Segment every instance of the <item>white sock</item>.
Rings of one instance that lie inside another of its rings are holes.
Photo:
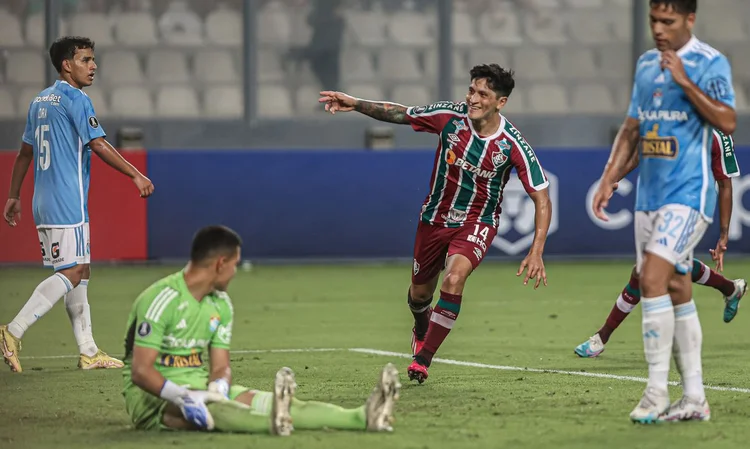
[[[74,334],[80,353],[90,357],[96,354],[98,350],[93,338],[90,314],[90,309],[87,298],[88,279],[81,281],[77,287],[65,295],[65,305],[73,330]]]
[[[648,387],[652,387],[666,392],[668,388],[668,378],[672,353],[675,325],[675,317],[670,296],[666,295],[650,298],[643,297],[641,301],[643,310],[642,319],[642,326],[645,357],[649,367]]]
[[[702,273],[701,277],[697,280],[695,282],[699,284],[704,285],[708,280],[711,274],[711,271],[709,267],[705,265],[702,261],[696,260],[694,260],[694,264],[697,263],[701,265],[702,269]]]
[[[685,395],[701,401],[705,399],[705,395],[702,374],[701,350],[702,346],[702,331],[694,300],[674,307],[675,325],[674,336],[675,352],[675,359],[679,366]]]
[[[59,299],[72,289],[72,284],[62,273],[56,273],[40,283],[36,288],[29,299],[15,318],[8,326],[10,333],[17,338],[22,338],[27,329],[50,310]]]

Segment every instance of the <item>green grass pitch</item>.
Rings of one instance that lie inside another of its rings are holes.
[[[251,272],[239,272],[230,289],[235,308],[233,370],[235,382],[259,389],[269,389],[276,369],[287,365],[296,371],[299,397],[356,406],[364,401],[381,367],[390,360],[401,371],[403,387],[392,435],[325,431],[296,433],[284,439],[260,435],[239,435],[139,432],[130,429],[121,394],[122,376],[118,370],[82,372],[75,368],[77,350],[62,302],[29,330],[23,343],[23,373],[16,376],[0,365],[0,448],[187,448],[402,448],[425,449],[466,447],[489,448],[743,448],[750,439],[750,392],[706,390],[713,413],[711,422],[644,426],[631,425],[627,416],[639,399],[645,384],[616,376],[647,376],[640,333],[640,307],[617,331],[599,359],[578,359],[572,350],[599,328],[629,276],[630,264],[616,262],[548,262],[549,286],[535,291],[515,277],[516,264],[487,263],[471,276],[465,292],[461,315],[438,356],[445,359],[482,365],[434,363],[425,385],[409,384],[405,375],[408,358],[349,351],[353,348],[409,353],[412,321],[405,299],[411,267],[407,265],[256,266]],[[750,388],[748,327],[750,312],[742,309],[731,324],[722,323],[722,295],[708,287],[694,287],[704,333],[703,354],[705,383],[718,387]],[[153,281],[181,267],[175,266],[93,266],[89,294],[97,344],[112,355],[122,356],[127,313],[135,296]],[[1,267],[0,323],[10,321],[34,288],[50,272],[41,269]],[[750,274],[750,260],[729,260],[725,275],[738,278]],[[323,348],[328,351],[275,352],[271,350]],[[614,377],[587,377],[575,374],[604,373]],[[522,368],[566,371],[570,373],[538,372]],[[677,398],[682,389],[671,387],[671,396]],[[486,365],[517,368],[497,369]]]

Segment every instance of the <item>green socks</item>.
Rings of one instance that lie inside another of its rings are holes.
[[[268,433],[270,426],[270,417],[272,406],[273,394],[269,392],[257,392],[250,406],[233,401],[226,401],[207,404],[207,408],[214,418],[215,430],[222,432],[249,433]],[[293,424],[295,430],[316,430],[325,429],[348,430],[366,430],[366,414],[364,406],[353,409],[347,409],[331,404],[313,401],[302,401],[295,398],[292,402],[291,413]]]

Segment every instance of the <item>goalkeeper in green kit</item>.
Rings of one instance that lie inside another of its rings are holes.
[[[254,390],[232,383],[229,348],[232,334],[233,314],[232,302],[225,292],[236,271],[240,256],[241,239],[233,230],[222,226],[209,226],[200,230],[193,239],[189,264],[185,268],[154,283],[136,299],[129,316],[125,341],[124,395],[127,412],[136,429],[212,430],[226,432],[268,433],[285,436],[294,430],[323,429],[390,431],[394,404],[401,387],[396,369],[389,363],[385,367],[364,406],[348,409],[325,403],[294,399],[296,384],[293,373],[288,367],[278,370],[271,392]]]

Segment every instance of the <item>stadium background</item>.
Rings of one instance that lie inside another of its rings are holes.
[[[369,99],[386,99],[405,104],[426,104],[439,99],[462,100],[469,69],[475,63],[496,62],[516,70],[517,86],[505,112],[535,148],[550,178],[554,213],[546,254],[564,257],[609,257],[632,254],[632,209],[634,185],[626,183],[612,202],[613,220],[608,226],[591,218],[586,199],[605,162],[616,127],[621,123],[628,103],[633,57],[650,46],[646,1],[612,0],[347,0],[223,0],[5,0],[0,3],[0,149],[0,186],[7,187],[29,100],[56,77],[45,51],[51,38],[67,33],[94,38],[99,69],[94,86],[87,89],[110,140],[154,181],[156,192],[147,202],[138,198],[131,183],[94,158],[90,199],[94,261],[184,260],[191,235],[201,225],[220,222],[237,229],[247,241],[246,257],[253,260],[303,261],[410,258],[418,210],[427,189],[436,138],[353,114],[326,115],[317,102],[319,89],[339,89]],[[741,0],[700,1],[696,35],[730,56],[740,117],[735,139],[741,168],[750,167],[750,57],[747,47],[750,30],[750,5]],[[508,186],[500,232],[489,255],[493,258],[515,257],[527,250],[533,231],[533,207],[515,181]],[[25,184],[22,226],[18,230],[0,226],[0,263],[39,263],[38,247],[30,211],[31,176]],[[735,209],[730,242],[732,255],[749,252],[750,200],[745,201],[750,176],[735,181]],[[704,252],[716,239],[715,224],[699,249]]]

